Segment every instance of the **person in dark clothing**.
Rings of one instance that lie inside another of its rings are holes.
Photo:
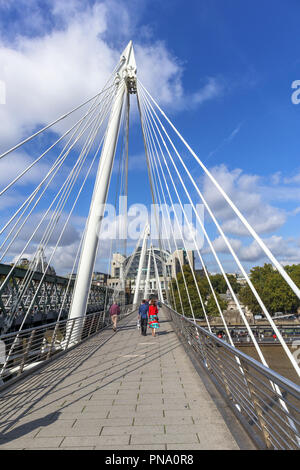
[[[148,319],[148,314],[149,306],[148,302],[144,299],[141,304],[139,308],[139,317],[141,329],[141,334],[144,336],[146,336],[147,327]]]
[[[116,332],[117,330],[117,321],[118,317],[120,314],[120,308],[118,304],[117,303],[113,303],[110,308],[109,313],[111,317],[113,325],[113,331]]]

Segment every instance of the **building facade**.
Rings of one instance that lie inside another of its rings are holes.
[[[157,268],[159,282],[164,295],[168,287],[168,283],[174,278],[181,269],[181,265],[191,265],[194,270],[194,252],[179,249],[172,253],[155,247],[153,249],[155,260],[153,259],[152,250],[148,249],[145,258],[140,285],[140,292],[144,292],[146,285],[146,281],[150,257],[149,293],[159,293],[159,288],[156,273]],[[119,253],[114,253],[112,258],[111,269],[111,278],[107,280],[108,286],[117,289],[124,289],[124,287],[132,293],[135,291],[135,283],[138,271],[141,249],[138,249],[136,253],[128,257],[126,257]],[[121,281],[126,278],[126,285]]]

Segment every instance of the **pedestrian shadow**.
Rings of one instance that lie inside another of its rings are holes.
[[[73,373],[91,356],[108,342],[114,335],[107,329],[100,331],[100,337],[104,340],[100,343],[83,343],[78,349],[76,348],[57,360],[54,359],[54,363],[59,364],[59,369],[57,370],[50,365],[46,363],[43,368],[24,380],[14,388],[16,396],[12,396],[12,401],[3,397],[9,398],[10,392],[4,394],[0,393],[0,419],[5,415],[5,420],[6,428],[13,428],[16,422],[29,413],[36,403],[40,401],[44,396],[49,394],[58,387],[58,385]],[[126,325],[127,319],[122,319],[121,322]],[[30,389],[26,390],[29,382],[31,384]],[[19,414],[20,409],[28,408]],[[0,426],[2,426],[4,423],[0,421]],[[22,395],[22,400],[19,399]]]
[[[156,332],[156,335],[161,336],[162,335],[166,335],[171,333],[175,333],[172,331],[159,331],[161,332]]]
[[[118,326],[117,324],[117,331],[124,331],[137,329],[136,323],[135,325],[123,326]]]
[[[11,441],[17,439],[34,431],[36,429],[38,433],[38,428],[47,426],[55,422],[59,417],[61,413],[58,410],[47,415],[32,421],[23,424],[19,426],[14,428],[10,431],[6,433],[1,432],[0,437],[0,445]]]
[[[0,436],[0,443],[4,444],[8,440],[12,440],[25,434],[29,434],[36,429],[36,435],[39,431],[38,428],[49,424],[57,419],[60,413],[65,409],[96,391],[103,389],[110,384],[125,377],[144,366],[144,358],[137,361],[133,364],[127,359],[120,364],[117,364],[113,371],[107,375],[102,370],[90,376],[95,376],[94,382],[88,384],[80,389],[83,394],[79,397],[72,397],[73,393],[66,390],[66,394],[60,397],[60,401],[64,398],[68,401],[59,406],[60,410],[28,423],[24,423],[18,427],[14,427],[17,422],[34,410],[35,405],[56,390],[59,385],[62,381],[76,373],[78,368],[106,344],[115,335],[108,335],[101,344],[88,342],[82,345],[83,350],[77,349],[76,348],[57,362],[58,366],[52,369],[46,368],[31,378],[35,384],[36,390],[32,390],[32,382],[30,390],[26,390],[25,382],[19,386],[22,389],[24,385],[24,391],[13,397],[11,402],[7,404],[5,423],[0,423],[6,426],[7,433]],[[159,357],[169,353],[179,345],[175,343],[165,345],[159,352]],[[58,400],[54,397],[51,402],[43,404],[34,411],[40,411],[53,404]],[[107,381],[99,386],[99,374],[104,375]],[[167,334],[172,332],[163,331],[159,334]],[[15,417],[8,418],[7,413],[11,414]],[[90,390],[89,387],[94,385],[94,390]],[[129,326],[125,323],[124,327]],[[108,366],[108,370],[112,370]]]

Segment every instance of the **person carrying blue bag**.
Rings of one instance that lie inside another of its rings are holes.
[[[148,319],[149,303],[144,299],[141,304],[139,308],[139,317],[141,329],[141,334],[144,336],[146,336],[147,332],[146,334],[147,329]]]

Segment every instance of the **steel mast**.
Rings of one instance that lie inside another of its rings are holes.
[[[135,92],[134,88],[136,85],[136,66],[132,42],[131,40],[121,56],[115,79],[115,97],[109,120],[100,160],[91,204],[89,214],[86,225],[86,231],[82,247],[72,302],[69,315],[70,320],[77,317],[84,317],[86,313],[88,299],[97,252],[101,225],[104,214],[117,144],[124,100],[124,96]],[[79,334],[73,335],[72,342],[77,341]]]
[[[133,306],[137,305],[139,295],[140,283],[142,274],[143,266],[144,266],[147,249],[148,238],[150,235],[150,228],[148,223],[147,223],[144,230],[144,236],[139,263],[138,271],[136,279],[135,294],[134,292]]]

